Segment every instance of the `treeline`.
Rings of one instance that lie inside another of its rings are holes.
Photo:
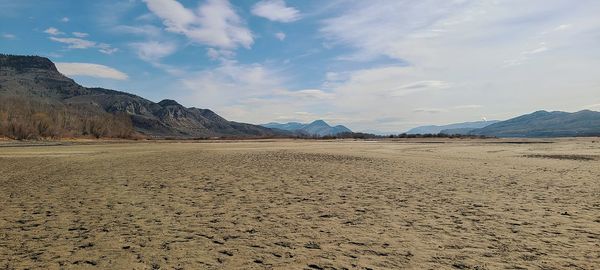
[[[475,138],[479,139],[490,138],[486,136],[472,135],[450,134],[438,133],[440,134],[408,134],[404,133],[395,135],[386,135],[386,136],[367,133],[353,132],[348,132],[335,135],[319,137],[322,139],[345,139],[349,138],[354,139],[383,139],[387,138],[391,139],[396,138],[460,138],[458,139],[467,138],[473,139]]]
[[[446,134],[442,133],[434,134],[410,134],[402,133],[404,134],[392,135],[386,136],[389,138],[475,138],[480,139],[489,138],[491,137],[480,135],[475,135],[453,134]]]
[[[0,99],[0,136],[21,140],[52,138],[89,137],[98,138],[104,137],[115,138],[131,138],[134,133],[133,125],[129,116],[125,114],[121,114],[115,115],[81,105],[50,104],[34,100],[21,97],[8,97],[2,96]]]
[[[373,134],[358,132],[343,132],[345,133],[341,133],[334,135],[328,135],[320,137],[318,138],[325,139],[370,139],[383,138],[385,137]]]
[[[328,135],[324,136],[300,134],[292,135],[255,136],[236,136],[232,135],[228,136],[196,137],[146,137],[146,139],[165,140],[194,140],[198,141],[207,140],[246,140],[269,139],[291,139],[314,140],[323,140],[346,139],[383,139],[406,138],[440,138],[463,139],[480,139],[495,138],[493,137],[473,135],[445,134],[409,134],[387,135],[386,136],[367,133],[353,132],[349,132],[345,133],[341,133],[336,135]]]
[[[479,139],[492,138],[487,136],[471,135],[449,134],[445,134],[441,133],[437,134],[408,134],[404,133],[395,135],[385,135],[387,136],[358,132],[347,132],[334,135],[328,135],[324,136],[314,135],[300,134],[285,136],[271,136],[249,137],[232,136],[220,137],[189,138],[193,140],[209,140],[213,139],[222,140],[234,140],[257,139],[275,139],[282,138],[295,139],[318,140],[348,139],[382,139],[415,138],[439,138],[462,139]],[[169,140],[179,140],[182,138],[162,138]]]

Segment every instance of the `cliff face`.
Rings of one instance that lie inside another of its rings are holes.
[[[128,116],[132,129],[144,135],[158,137],[198,137],[229,136],[233,137],[266,136],[277,135],[277,132],[265,127],[228,121],[209,110],[194,108],[187,108],[172,100],[166,100],[156,103],[133,94],[102,88],[87,88],[78,84],[71,79],[59,73],[54,64],[49,59],[35,56],[22,56],[0,55],[0,99],[6,102],[9,98],[14,101],[48,105],[50,110],[75,110],[77,115],[86,115],[95,117],[120,116],[124,115]],[[4,104],[4,111],[7,111],[8,105]]]
[[[58,72],[53,62],[46,58],[35,56],[22,56],[4,55],[0,55],[0,68],[12,69],[16,72],[20,73],[24,73],[29,72],[33,70],[43,70],[51,72]]]

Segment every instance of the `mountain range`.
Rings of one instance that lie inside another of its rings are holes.
[[[486,126],[500,122],[501,121],[495,120],[488,121],[483,121],[469,122],[459,123],[444,125],[434,125],[422,126],[411,129],[405,133],[408,134],[437,134],[441,133],[448,134],[461,134],[465,132],[469,132],[475,129],[486,127]]]
[[[285,135],[289,133],[279,130],[275,130],[256,125],[228,121],[209,109],[187,108],[172,100],[166,99],[156,103],[136,95],[108,89],[83,87],[60,73],[49,59],[35,56],[0,55],[0,108],[7,112],[0,112],[0,126],[7,132],[20,133],[35,132],[40,133],[40,122],[48,136],[58,132],[67,133],[73,136],[83,135],[108,136],[112,126],[122,126],[121,130],[126,130],[128,124],[134,132],[151,137],[178,137],[182,138],[203,137],[252,137]],[[15,110],[24,112],[17,115]],[[23,109],[24,106],[31,109]]]
[[[307,124],[295,122],[281,123],[276,123],[274,122],[266,124],[262,124],[261,126],[273,129],[287,131],[297,133],[301,135],[318,136],[330,136],[337,135],[343,133],[351,133],[352,131],[343,125],[331,126],[322,120],[316,120],[311,123]]]
[[[407,134],[434,134],[463,135],[469,135],[495,137],[569,137],[596,136],[600,136],[600,112],[588,110],[584,110],[572,113],[559,111],[554,111],[550,112],[542,110],[533,113],[520,116],[504,121],[489,121],[469,122],[438,126],[424,126],[415,128],[408,131]]]
[[[600,136],[600,112],[585,110],[572,113],[557,111],[547,112],[549,111],[538,111],[530,114],[524,115],[490,125],[483,128],[473,130],[468,133],[472,135],[479,135],[501,137],[567,137],[590,136]]]

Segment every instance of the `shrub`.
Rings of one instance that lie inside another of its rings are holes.
[[[0,135],[19,140],[30,139],[70,137],[91,136],[98,138],[104,137],[123,138],[129,138],[134,134],[134,130],[130,117],[126,114],[112,114],[102,111],[97,108],[92,108],[79,105],[50,104],[22,97],[0,97]]]

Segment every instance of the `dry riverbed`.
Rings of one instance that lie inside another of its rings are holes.
[[[282,140],[229,142],[168,142],[20,144],[3,141],[0,145],[0,269],[444,269],[599,269],[600,260],[600,139],[559,139],[555,140],[481,140],[307,141]]]

